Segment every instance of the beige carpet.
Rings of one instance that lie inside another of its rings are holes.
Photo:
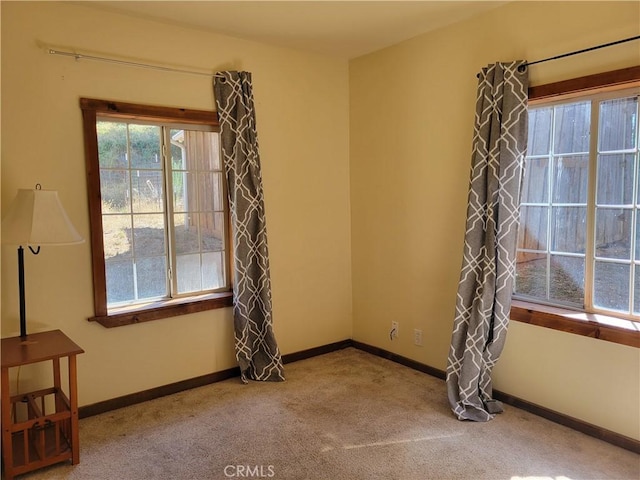
[[[556,480],[597,479],[640,479],[640,456],[508,406],[505,413],[490,422],[481,424],[456,421],[449,410],[443,381],[355,349],[347,349],[286,365],[287,382],[242,384],[237,378],[89,418],[80,421],[81,463],[74,467],[64,464],[20,477],[31,479],[117,479],[132,480],[155,479],[199,479],[255,478],[332,480],[383,479],[492,479],[548,478]]]

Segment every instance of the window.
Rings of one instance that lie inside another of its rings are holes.
[[[518,240],[514,299],[599,314],[640,322],[640,205],[639,104],[640,87],[625,89],[588,91],[566,97],[558,96],[550,100],[530,101],[528,144],[521,194],[521,219]]]
[[[220,152],[216,112],[191,111],[82,99],[91,219],[94,280],[95,319],[106,326],[114,326],[229,305],[230,285],[227,196]]]

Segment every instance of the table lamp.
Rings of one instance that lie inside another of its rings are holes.
[[[42,190],[39,183],[33,190],[25,189],[19,189],[16,197],[10,206],[1,224],[2,244],[7,245],[18,245],[18,268],[20,315],[20,337],[25,341],[27,336],[26,327],[25,298],[24,263],[24,247],[28,246],[33,255],[38,255],[41,246],[54,246],[76,244],[85,242],[70,221],[58,197],[57,191],[47,190]]]

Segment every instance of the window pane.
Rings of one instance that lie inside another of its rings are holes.
[[[640,314],[640,265],[635,265],[634,278],[634,297],[633,301],[634,303],[633,308],[633,312],[636,316]]]
[[[195,168],[200,171],[204,171],[221,170],[219,151],[218,133],[214,132],[207,132],[187,131],[188,139],[191,146],[188,155],[192,155],[196,161]]]
[[[220,136],[219,132],[207,132],[207,136],[211,143],[211,153],[207,158],[208,162],[203,169],[206,170],[210,170],[223,171],[223,164],[221,156],[220,141]]]
[[[548,167],[549,161],[546,156],[545,158],[527,158],[525,162],[525,168],[522,187],[521,200],[522,203],[548,203]]]
[[[102,215],[103,231],[103,246],[105,259],[111,259],[115,257],[131,257],[132,253],[131,246],[132,235],[131,234],[131,215]]]
[[[543,299],[547,298],[546,284],[547,282],[547,257],[545,253],[540,253],[518,252],[517,256],[515,289],[516,293]]]
[[[133,263],[131,260],[127,261],[118,261],[108,260],[105,262],[107,290],[107,302],[110,304],[133,301],[135,297],[133,267]]]
[[[522,206],[520,209],[520,225],[518,231],[518,243],[517,247],[520,249],[537,250],[546,251],[547,247],[547,243],[548,207],[538,207]]]
[[[550,298],[558,301],[582,306],[584,303],[584,258],[580,257],[568,257],[556,255],[551,255],[550,282]]]
[[[631,233],[631,226],[632,210],[596,208],[596,256],[605,258],[630,259],[631,255],[630,249]]]
[[[637,166],[636,181],[636,192],[637,190],[636,202],[637,206],[640,206],[640,158],[640,154],[637,153],[635,156],[635,160],[634,160]]]
[[[629,271],[630,265],[607,262],[602,262],[596,261],[594,272],[594,306],[600,308],[628,312],[629,308]]]
[[[202,255],[202,275],[203,289],[215,289],[225,287],[225,277],[224,256],[223,252],[212,252],[210,253],[206,253]]]
[[[156,256],[139,259],[136,264],[136,273],[138,296],[139,299],[150,298],[164,296],[167,294],[167,275],[166,260],[164,256]]]
[[[183,170],[187,169],[186,161],[185,138],[185,130],[171,129],[169,134],[170,136],[171,150],[171,161],[173,169],[179,169]]]
[[[129,180],[129,170],[114,170],[100,169],[100,175],[102,210],[103,213],[127,213],[131,211]]]
[[[636,216],[636,222],[635,243],[635,259],[636,261],[640,261],[640,222],[638,216],[638,210],[635,210]]]
[[[163,201],[163,178],[162,171],[158,170],[132,170],[133,212],[138,213],[164,212]]]
[[[176,253],[180,255],[188,253],[192,253],[199,252],[198,219],[198,214],[186,213],[182,213],[178,214],[174,214],[174,226],[176,249]]]
[[[196,174],[183,171],[174,171],[172,178],[173,178],[173,192],[174,212],[184,212],[195,209],[196,203]]]
[[[552,245],[551,250],[559,252],[574,253],[584,253],[586,244],[586,215],[587,211],[586,207],[554,207],[552,210]]]
[[[620,154],[616,155],[600,155],[598,156],[596,203],[600,205],[629,205],[633,203],[633,195],[635,154]]]
[[[199,200],[200,201],[199,210],[210,211],[222,211],[223,209],[222,173],[205,173],[203,172],[198,174]]]
[[[580,153],[589,151],[590,131],[590,102],[582,102],[557,106],[554,108],[555,114],[554,145],[554,153]]]
[[[599,137],[599,149],[601,152],[631,149],[635,148],[637,140],[638,116],[637,117],[638,105],[638,100],[636,96],[631,98],[616,99],[603,102],[600,104]]]
[[[554,166],[553,177],[553,203],[579,203],[586,204],[588,195],[588,187],[589,159],[588,155],[556,157],[553,162]]]
[[[129,138],[131,161],[131,168],[138,169],[157,169],[161,168],[161,128],[157,126],[129,124]]]
[[[224,250],[224,217],[223,213],[202,213],[200,216],[201,240],[201,251],[220,251]]]
[[[547,155],[549,152],[550,141],[551,123],[553,109],[550,107],[533,109],[529,110],[528,135],[528,143],[527,147],[528,155],[534,156],[537,155]]]
[[[146,215],[133,215],[134,237],[134,252],[136,257],[146,257],[166,254],[166,249],[164,216],[161,214],[148,214]]]
[[[96,126],[98,141],[98,150],[99,164],[100,168],[128,168],[127,139],[127,127],[126,123],[122,123],[105,121],[97,121]]]
[[[172,153],[174,217],[176,260],[176,279],[178,293],[182,293],[213,289],[223,287],[226,280],[222,252],[226,251],[223,178],[219,153],[218,133],[172,129],[171,133]]]
[[[176,258],[177,264],[176,268],[177,272],[177,287],[180,294],[202,290],[201,279],[201,271],[200,254],[196,253],[197,254],[183,255],[178,255]]]
[[[216,132],[210,132],[172,129],[170,133],[172,145],[179,147],[182,160],[182,168],[190,170],[207,171],[220,170],[222,169],[219,151],[219,134]],[[172,156],[178,157],[172,149]]]

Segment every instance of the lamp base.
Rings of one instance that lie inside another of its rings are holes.
[[[18,251],[18,269],[19,291],[19,298],[20,320],[20,337],[24,340],[26,340],[27,334],[26,329],[25,286],[24,263],[24,250],[22,246],[19,246]]]

